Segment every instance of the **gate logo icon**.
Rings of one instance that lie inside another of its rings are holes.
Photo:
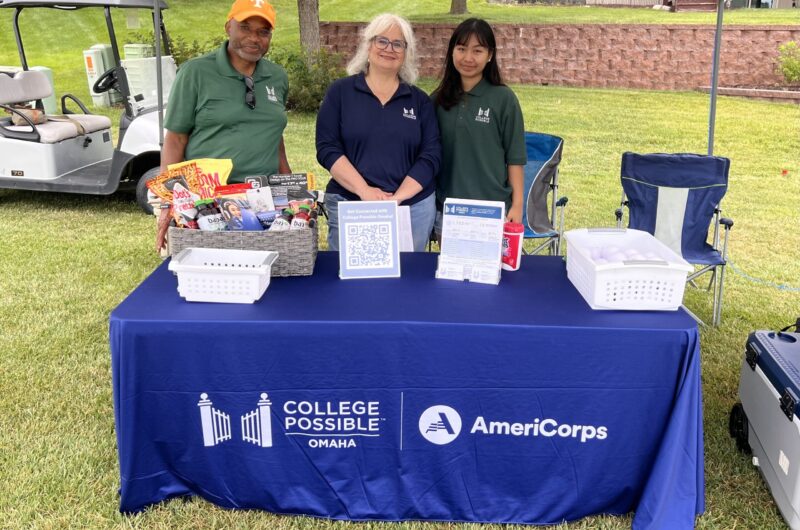
[[[462,426],[461,415],[451,407],[444,405],[436,405],[428,408],[421,414],[418,425],[421,434],[428,441],[437,445],[445,445],[450,443],[456,439],[460,433]]]

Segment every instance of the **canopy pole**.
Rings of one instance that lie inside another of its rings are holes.
[[[162,71],[161,26],[160,0],[154,0],[154,34],[155,42],[156,68],[158,116],[159,146],[163,147],[164,140],[163,125],[163,86]]]
[[[714,141],[718,79],[721,42],[724,5],[724,0],[718,0],[715,38],[713,54],[711,83],[710,100],[710,108],[708,132],[708,156],[713,155],[714,149]]]

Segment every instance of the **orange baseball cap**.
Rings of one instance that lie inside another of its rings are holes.
[[[253,16],[262,18],[269,22],[272,28],[275,29],[276,15],[274,7],[266,0],[236,0],[233,4],[226,20],[234,19],[239,23]]]

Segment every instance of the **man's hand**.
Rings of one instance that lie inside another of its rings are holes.
[[[160,253],[162,249],[166,248],[166,239],[167,233],[172,217],[172,206],[170,206],[165,208],[161,207],[158,220],[155,248],[156,252]]]

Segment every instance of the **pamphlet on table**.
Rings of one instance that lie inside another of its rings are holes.
[[[501,202],[447,198],[444,204],[443,214],[441,252],[436,273],[436,278],[492,284],[498,284],[500,279],[503,232],[503,227],[505,216],[505,205]]]

